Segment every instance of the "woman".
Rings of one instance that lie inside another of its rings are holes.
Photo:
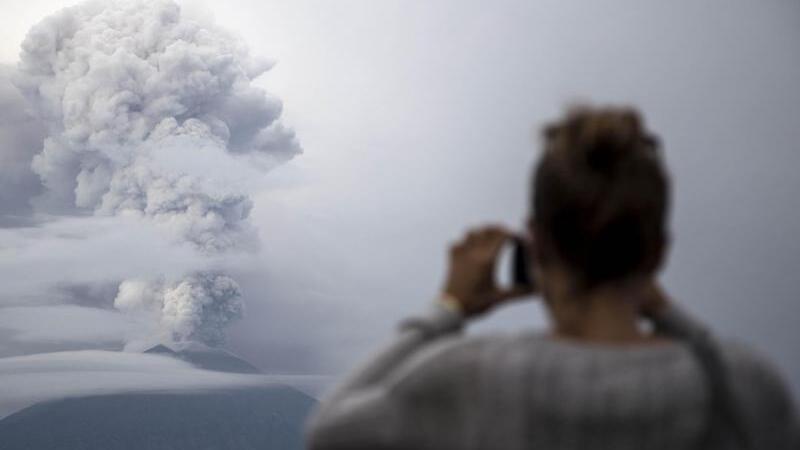
[[[354,374],[323,401],[309,425],[309,443],[312,449],[696,449],[732,448],[799,449],[797,417],[788,392],[772,367],[752,352],[735,343],[716,344],[704,327],[681,312],[666,296],[655,281],[668,245],[666,223],[670,187],[656,140],[644,128],[638,114],[630,108],[583,108],[571,110],[564,119],[544,129],[544,151],[533,176],[528,245],[535,288],[497,289],[493,277],[495,261],[503,244],[516,237],[501,227],[487,227],[473,231],[451,248],[449,273],[442,293],[428,314],[403,321],[397,340]],[[551,320],[549,332],[465,337],[459,333],[466,322],[505,302],[534,294],[542,296]]]

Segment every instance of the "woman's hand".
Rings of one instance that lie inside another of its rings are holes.
[[[453,245],[450,250],[449,271],[445,285],[444,293],[451,301],[455,301],[466,316],[472,316],[484,313],[493,307],[506,301],[534,293],[531,288],[515,287],[506,290],[498,289],[494,277],[496,261],[504,244],[515,236],[500,226],[488,226],[470,231],[463,240]]]

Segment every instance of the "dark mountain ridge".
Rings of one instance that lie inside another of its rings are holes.
[[[313,398],[288,386],[274,384],[252,387],[133,392],[60,399],[37,404],[0,419],[0,449],[5,450],[257,450],[303,450],[303,429],[306,418],[316,403]],[[161,344],[149,349],[144,353],[161,354],[186,361],[201,369],[242,374],[261,373],[257,368],[230,352],[198,344],[185,346],[177,351]]]
[[[199,368],[208,370],[224,372],[250,374],[261,373],[261,370],[251,364],[238,356],[224,349],[210,347],[197,343],[191,343],[178,350],[174,350],[166,345],[160,344],[146,350],[142,353],[168,355],[183,360],[192,364]]]
[[[315,400],[289,387],[278,386],[183,393],[130,393],[65,399],[37,404],[11,415],[0,421],[0,442],[4,450],[238,450],[264,449],[287,450],[299,450],[303,448],[303,424]]]

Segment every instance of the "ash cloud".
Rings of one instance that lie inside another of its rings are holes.
[[[123,312],[150,315],[155,319],[156,331],[145,337],[129,341],[126,349],[135,350],[144,350],[160,342],[169,342],[178,346],[194,341],[199,341],[211,345],[218,345],[224,342],[224,328],[231,322],[242,317],[243,307],[239,285],[231,278],[222,274],[206,272],[199,272],[186,277],[178,281],[169,282],[165,280],[127,280],[120,284],[118,293],[114,302],[115,307]]]
[[[206,189],[206,180],[164,167],[159,162],[159,151],[171,148],[197,148],[207,154],[260,155],[267,165],[285,161],[301,151],[291,131],[280,125],[281,102],[250,82],[271,66],[250,56],[242,42],[224,31],[181,18],[180,9],[173,1],[136,1],[90,2],[62,10],[32,28],[23,43],[16,83],[42,119],[48,131],[42,150],[33,159],[33,169],[40,177],[47,191],[42,201],[43,207],[89,209],[101,214],[135,213],[174,228],[177,233],[204,251],[224,251],[237,246],[250,231],[246,221],[252,204],[243,193]]]
[[[17,184],[38,195],[16,205],[0,197],[5,222],[15,210],[48,214],[134,217],[167,232],[174,242],[192,247],[206,258],[258,248],[256,233],[248,219],[253,204],[241,179],[253,169],[262,173],[302,152],[292,130],[280,123],[281,101],[253,84],[253,80],[271,68],[272,62],[251,56],[242,40],[218,27],[183,17],[179,6],[170,0],[115,1],[90,1],[56,12],[33,27],[23,42],[18,67],[9,77],[17,90],[15,101],[23,97],[30,112],[12,119],[31,122],[30,138],[5,156],[27,171]],[[149,336],[135,338],[129,347],[153,340],[181,344],[195,339],[214,346],[224,341],[223,327],[243,314],[240,290],[235,280],[215,270],[188,270],[182,277],[141,278],[135,274],[120,284],[113,305],[122,312],[153,318]],[[0,85],[0,100],[5,109],[5,87]]]

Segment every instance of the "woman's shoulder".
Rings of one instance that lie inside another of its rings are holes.
[[[800,423],[793,395],[777,365],[766,354],[743,342],[734,340],[725,340],[720,343],[721,352],[727,369],[731,387],[743,415],[759,441],[766,439],[758,448],[795,448],[800,442]]]
[[[756,349],[751,345],[738,340],[729,339],[720,341],[721,353],[734,388],[739,392],[745,401],[750,401],[754,407],[764,403],[774,406],[792,406],[792,395],[776,363],[771,360],[766,354]]]
[[[646,345],[589,344],[580,342],[553,338],[532,330],[512,332],[500,332],[453,336],[439,340],[417,355],[407,371],[423,375],[440,374],[443,378],[452,379],[454,373],[457,377],[484,373],[486,379],[513,375],[523,371],[532,375],[544,371],[551,375],[556,374],[583,373],[590,369],[599,376],[613,377],[620,373],[630,376],[639,369],[651,371],[686,372],[694,370],[690,351],[675,341]]]

